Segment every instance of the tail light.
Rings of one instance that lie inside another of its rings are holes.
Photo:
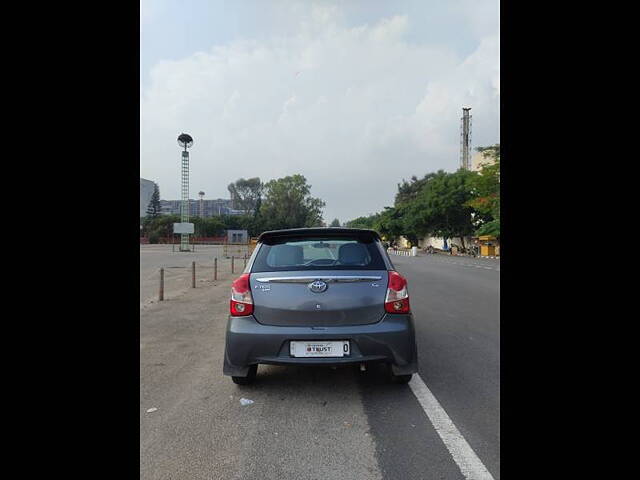
[[[230,306],[230,313],[234,316],[247,316],[253,314],[253,301],[250,288],[249,281],[250,274],[246,273],[243,274],[232,283]]]
[[[385,302],[385,311],[389,313],[410,313],[410,309],[409,298],[406,279],[397,272],[395,271],[388,271],[388,287]]]

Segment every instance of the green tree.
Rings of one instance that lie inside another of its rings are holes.
[[[461,243],[464,248],[464,237],[472,234],[475,228],[473,222],[473,208],[465,204],[472,198],[471,187],[471,179],[478,174],[462,169],[454,173],[439,171],[434,174],[427,175],[419,191],[408,201],[396,207],[401,215],[403,226],[403,233],[412,243],[421,237],[428,234],[445,238],[460,238]]]
[[[241,178],[235,182],[228,185],[228,189],[230,193],[230,197],[232,201],[233,208],[252,213],[256,211],[259,206],[264,186],[263,185],[258,177],[257,177],[247,179]]]
[[[160,215],[156,217],[148,216],[143,219],[143,230],[148,235],[150,243],[156,243],[160,238],[173,236],[173,223],[180,222],[180,215]]]
[[[471,187],[471,180],[478,174],[462,169],[454,173],[440,177],[429,183],[425,202],[430,213],[431,229],[435,236],[450,238],[459,237],[464,248],[464,237],[473,234],[474,230],[473,219],[473,209],[465,204],[472,198]]]
[[[393,207],[386,207],[382,212],[364,217],[359,217],[346,223],[349,227],[374,229],[389,240],[394,241],[400,236],[404,236],[414,245],[425,235],[440,236],[448,239],[459,238],[464,248],[464,237],[475,233],[479,235],[487,234],[499,236],[500,226],[500,144],[476,148],[483,153],[487,160],[478,173],[461,169],[454,173],[448,173],[442,170],[426,174],[422,179],[415,175],[399,184]]]
[[[394,207],[385,207],[384,211],[379,214],[373,224],[373,229],[377,231],[381,236],[390,241],[391,245],[395,243],[399,237],[406,233],[404,227],[402,216],[402,212],[398,209]]]
[[[154,190],[150,201],[146,211],[147,216],[152,217],[150,218],[155,218],[159,216],[161,212],[159,187],[158,184],[154,183]]]
[[[220,236],[224,234],[226,226],[220,217],[208,217],[204,218],[200,217],[192,217],[190,222],[194,223],[194,231],[197,236],[208,237]]]
[[[380,214],[375,214],[365,217],[359,217],[355,219],[348,221],[345,225],[349,228],[374,229],[374,223],[379,219]]]
[[[256,201],[255,208],[253,212],[254,219],[258,217],[261,207],[262,203],[262,199],[263,198],[259,197],[258,198]]]
[[[325,205],[323,201],[310,195],[311,186],[307,184],[305,177],[299,174],[272,180],[264,184],[264,197],[258,216],[264,229],[278,229],[319,226],[322,224],[322,210]]]
[[[442,179],[448,174],[442,170],[436,172],[427,174],[420,180],[414,175],[409,182],[403,181],[403,183],[398,185],[398,194],[396,195],[394,208],[397,210],[398,227],[406,238],[410,241],[412,245],[416,245],[419,239],[432,232],[435,228],[433,216],[433,211],[426,209],[424,203],[429,194],[430,183],[437,179]]]
[[[402,235],[414,246],[426,235],[440,236],[446,238],[459,238],[464,247],[464,237],[472,234],[477,227],[473,222],[492,220],[487,215],[476,211],[469,203],[474,197],[473,188],[474,180],[479,174],[465,170],[450,173],[440,170],[429,174],[420,179],[416,176],[399,184],[393,207],[385,207],[384,211],[368,217],[362,217],[348,222],[349,226],[375,229],[383,236],[393,243]]]
[[[386,207],[382,212],[363,217],[359,217],[345,223],[348,228],[359,228],[375,230],[386,240],[393,244],[397,240],[399,236],[403,235],[404,227],[402,220],[402,215],[400,211],[394,207]]]
[[[481,147],[477,148],[478,151],[483,152],[487,162],[483,164],[478,175],[472,178],[471,183],[472,198],[466,203],[477,212],[477,218],[474,223],[477,228],[476,235],[489,235],[500,236],[500,145],[497,144],[489,147]]]
[[[335,218],[330,224],[329,226],[332,227],[341,227],[339,219]]]
[[[500,218],[485,223],[476,231],[476,235],[480,236],[483,235],[491,235],[497,237],[495,238],[500,238]]]
[[[394,204],[396,207],[410,203],[416,199],[422,190],[431,179],[444,172],[441,170],[436,173],[431,173],[427,174],[421,179],[419,179],[414,175],[408,183],[404,178],[402,183],[398,185],[398,192],[396,195]]]

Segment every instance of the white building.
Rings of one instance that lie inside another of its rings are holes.
[[[482,164],[490,164],[494,162],[493,158],[489,156],[485,156],[485,153],[481,152],[477,152],[473,154],[471,161],[471,166],[470,170],[478,172],[482,169]]]
[[[244,244],[248,243],[249,239],[247,230],[232,230],[230,229],[226,231],[228,243],[235,244]]]
[[[223,215],[243,215],[248,212],[231,209],[232,201],[228,199],[202,199],[204,200],[189,199],[189,212],[190,216],[200,216],[207,218]],[[161,214],[167,214],[180,215],[182,202],[181,200],[161,200]]]
[[[418,239],[418,245],[414,245],[421,249],[424,249],[430,246],[437,249],[444,249],[444,239],[440,237],[435,237],[427,236],[421,239]],[[400,248],[409,248],[410,243],[405,237],[401,236],[398,240],[398,244]],[[460,244],[460,238],[453,238],[453,244]],[[447,247],[451,247],[452,239],[447,239]],[[468,246],[467,239],[465,237],[465,246]]]

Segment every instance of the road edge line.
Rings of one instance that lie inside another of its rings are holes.
[[[494,478],[464,438],[440,404],[418,374],[414,374],[410,382],[409,386],[457,465],[466,480],[494,480]]]

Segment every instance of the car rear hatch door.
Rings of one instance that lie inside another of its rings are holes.
[[[387,270],[307,270],[252,273],[250,279],[254,305],[254,316],[259,323],[280,326],[332,326],[369,324],[379,322],[385,314],[384,305],[388,279]]]

